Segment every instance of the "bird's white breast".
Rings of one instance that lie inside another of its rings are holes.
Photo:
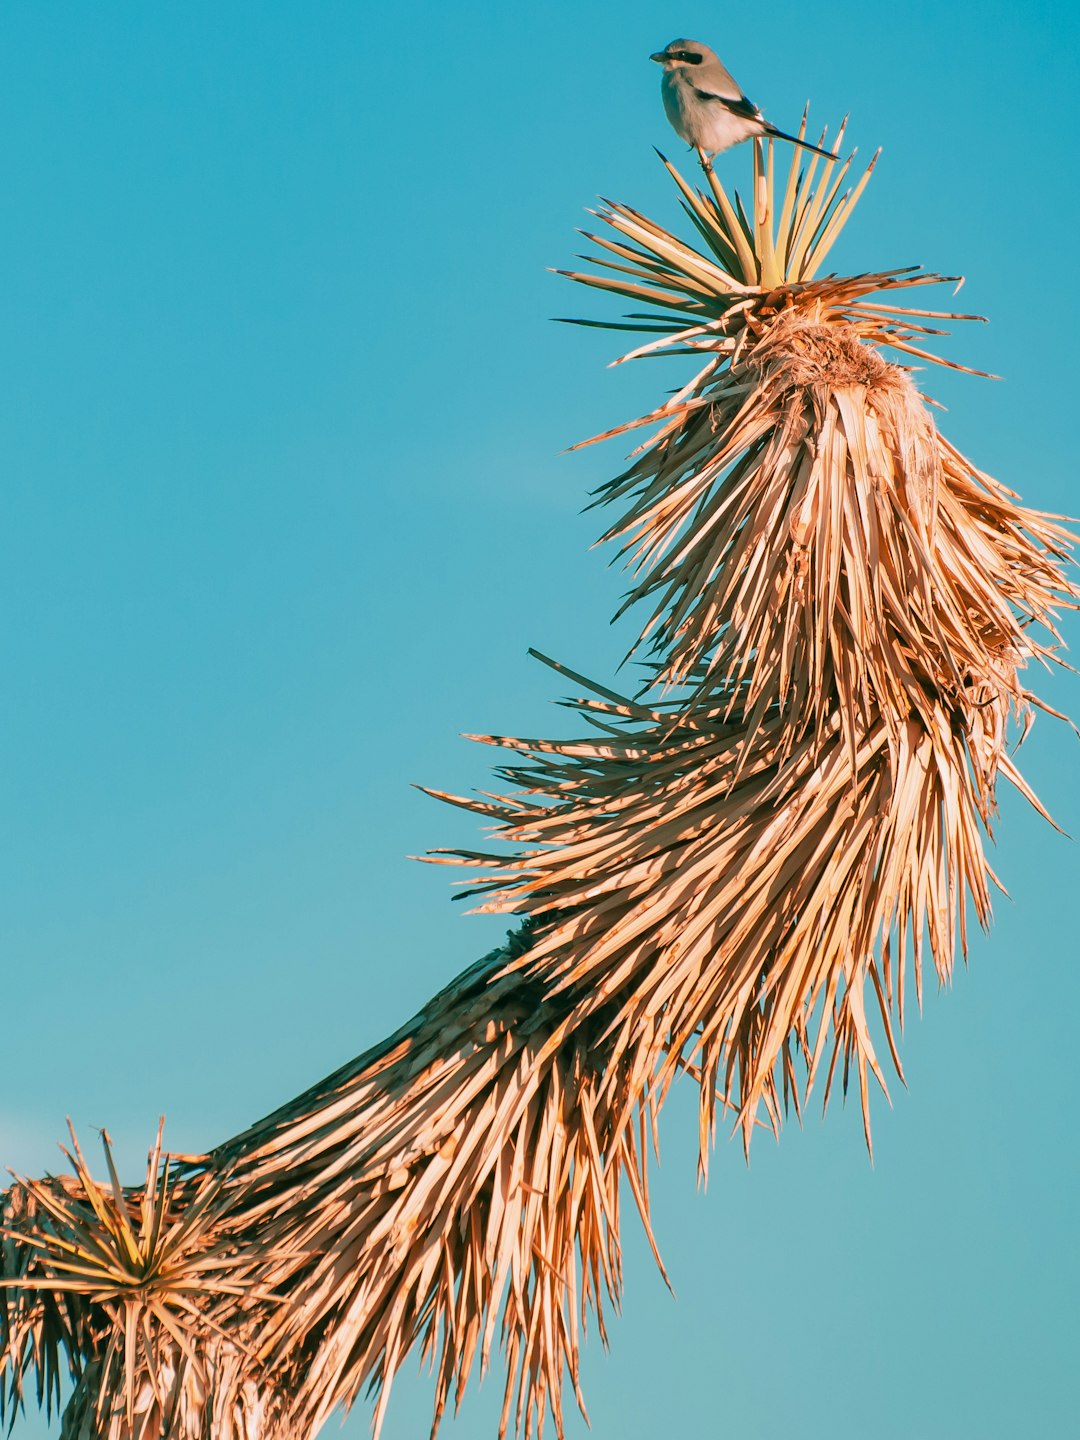
[[[703,99],[697,95],[682,71],[665,72],[661,86],[665,112],[672,127],[688,144],[710,152],[723,150],[753,135],[762,133],[762,121],[733,114],[720,103]]]

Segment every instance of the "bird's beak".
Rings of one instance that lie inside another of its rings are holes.
[[[650,60],[659,63],[663,63],[669,57],[663,52],[658,52],[650,55]]]

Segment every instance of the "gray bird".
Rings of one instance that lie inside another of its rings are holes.
[[[678,38],[649,58],[663,66],[662,95],[667,118],[678,135],[690,145],[708,154],[723,150],[753,136],[764,136],[782,139],[830,159],[836,158],[830,152],[779,130],[766,120],[758,108],[742,93],[741,88],[709,47],[694,40]]]

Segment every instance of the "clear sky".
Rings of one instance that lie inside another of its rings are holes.
[[[2,1075],[0,1161],[26,1173],[54,1167],[67,1113],[86,1137],[108,1125],[133,1179],[163,1111],[172,1148],[198,1151],[236,1131],[392,1029],[506,929],[449,905],[449,874],[405,859],[432,846],[475,843],[475,822],[409,788],[414,781],[460,791],[487,785],[489,756],[459,731],[560,732],[559,681],[525,656],[529,644],[605,680],[623,652],[607,622],[622,588],[580,512],[587,490],[621,465],[618,445],[566,457],[561,448],[636,411],[670,375],[647,365],[606,371],[618,338],[549,324],[551,315],[616,311],[544,270],[569,263],[597,191],[674,222],[678,209],[650,146],[678,155],[647,55],[679,33],[710,41],[775,124],[793,128],[808,96],[821,122],[851,112],[850,141],[885,156],[833,260],[856,271],[915,263],[968,276],[959,304],[992,317],[955,335],[949,354],[1007,377],[999,384],[934,371],[927,386],[950,407],[942,428],[977,462],[1043,509],[1076,512],[1077,11],[1072,0],[736,5],[600,0],[550,4],[350,3],[12,4],[0,13],[0,426]],[[910,1017],[903,1053],[910,1088],[875,1106],[875,1168],[866,1162],[856,1105],[758,1142],[747,1171],[738,1145],[721,1141],[707,1195],[695,1191],[693,1093],[675,1094],[665,1113],[655,1226],[679,1299],[670,1299],[629,1216],[626,1303],[609,1354],[589,1343],[584,1383],[598,1440],[698,1434],[747,1440],[994,1440],[1063,1435],[1075,1421],[1078,1150],[1074,1115],[1080,851],[1006,794],[994,864],[1008,886],[991,938],[975,937],[969,970]],[[1064,829],[1080,835],[1080,743],[1042,716],[1020,759]],[[426,1434],[430,1387],[408,1362],[395,1389],[385,1440]],[[494,1436],[502,1378],[490,1377],[447,1438]],[[1040,683],[1051,701],[1080,715],[1080,681],[1058,674]],[[746,147],[721,159],[724,179],[745,179]],[[346,1434],[365,1435],[370,1411],[359,1404]]]

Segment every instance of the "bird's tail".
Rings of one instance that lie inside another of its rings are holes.
[[[769,137],[783,140],[831,160],[835,160],[837,156],[834,152],[827,150],[782,131],[770,124],[766,123],[765,134]]]

